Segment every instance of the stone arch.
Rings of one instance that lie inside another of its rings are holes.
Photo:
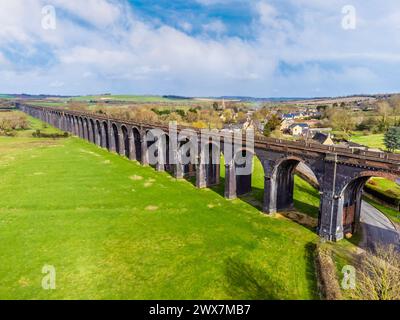
[[[171,150],[171,140],[169,134],[165,134],[165,144],[163,149],[164,153],[165,161],[164,170],[170,173],[173,173],[175,170],[174,165],[172,160],[173,155],[171,154],[173,150]],[[164,149],[165,147],[165,151]]]
[[[317,186],[322,184],[318,176],[313,169],[313,167],[303,159],[293,156],[284,157],[273,163],[272,173],[270,176],[266,176],[264,196],[264,210],[268,213],[274,213],[285,210],[292,210],[294,207],[294,178],[297,167],[301,164],[306,167],[311,178],[315,179],[316,185]]]
[[[81,137],[81,121],[80,117],[75,116],[77,117],[75,117],[76,123],[76,135],[79,137]]]
[[[175,176],[178,178],[191,178],[196,176],[196,169],[197,155],[194,150],[196,146],[194,144],[190,139],[186,137],[182,140],[178,142],[178,151],[176,169]]]
[[[345,181],[340,184],[340,188],[338,194],[338,217],[341,227],[343,227],[343,234],[354,234],[358,232],[360,223],[362,204],[362,200],[363,190],[367,182],[374,177],[380,177],[395,181],[399,177],[391,173],[374,171],[363,171],[356,174],[350,179],[345,179]]]
[[[142,161],[142,152],[141,137],[140,130],[136,127],[132,127],[131,138],[131,144],[130,148],[131,152],[130,157],[131,160]]]
[[[211,187],[220,184],[220,180],[221,154],[223,154],[222,147],[210,140],[205,144],[200,152],[202,153],[201,157],[201,161],[204,161],[205,187]]]
[[[71,116],[69,116],[70,122],[70,132],[73,134],[71,135],[75,135],[75,131],[74,118]]]
[[[83,139],[84,139],[85,135],[84,134],[84,121],[82,117],[79,117],[79,137]]]
[[[89,120],[89,140],[90,142],[95,144],[96,142],[96,129],[94,121],[91,117]]]
[[[69,130],[72,134],[73,132],[74,128],[73,119],[73,118],[70,114],[69,116]]]
[[[77,132],[77,136],[80,138],[81,138],[82,126],[82,119],[80,117],[76,117]]]
[[[77,130],[76,117],[75,116],[71,116],[71,130],[72,134],[76,136],[79,134],[77,134]]]
[[[158,146],[158,153],[159,163],[157,166],[157,170],[160,171],[166,171],[171,173],[173,170],[173,166],[171,165],[170,156],[170,138],[168,134],[167,133],[163,133],[163,134],[159,136],[157,140]]]
[[[117,124],[113,123],[112,122],[111,129],[111,147],[112,151],[114,151],[118,154],[120,154],[121,150],[120,145],[120,136]]]
[[[96,120],[95,125],[95,129],[96,133],[95,138],[96,136],[95,143],[96,145],[100,147],[103,147],[104,145],[102,130],[102,128],[101,124],[99,120]]]
[[[87,118],[85,116],[83,119],[83,136],[85,140],[89,141],[89,122]]]
[[[383,178],[394,181],[395,182],[398,178],[398,176],[392,173],[382,171],[378,171],[364,170],[366,171],[361,171],[356,173],[352,176],[347,176],[346,178],[342,179],[341,183],[339,183],[336,190],[339,195],[342,192],[346,186],[354,180],[361,179],[367,177],[367,181],[371,178],[376,177]]]
[[[169,135],[159,129],[153,130],[149,129],[145,131],[144,137],[146,146],[145,150],[146,154],[143,156],[148,162],[152,166],[158,171],[165,171],[172,172],[172,167],[170,163],[169,147],[170,143]]]
[[[149,150],[156,142],[156,138],[152,132],[151,129],[146,129],[144,130],[143,131],[143,140],[141,144],[142,145],[141,149],[142,157],[142,162],[141,160],[142,165],[150,165],[153,167],[156,165],[153,163],[153,159],[150,158],[150,150]]]
[[[72,132],[71,118],[70,115],[66,115],[67,130],[68,132]]]
[[[63,114],[64,131],[69,132],[70,132],[70,126],[69,115],[67,114]]]
[[[60,113],[61,124],[61,128],[63,131],[67,131],[67,122],[66,115],[64,113]]]
[[[127,156],[125,157],[129,158],[130,156],[130,137],[129,132],[126,126],[124,125],[121,126],[122,137],[121,146],[121,151],[120,149],[121,155]]]
[[[235,171],[236,195],[239,196],[244,195],[252,191],[252,179],[254,164],[254,157],[256,157],[254,151],[246,148],[241,148],[243,149],[238,150],[234,156],[234,164],[235,168],[234,173]]]
[[[102,147],[106,148],[107,150],[111,150],[110,138],[109,134],[109,130],[107,121],[103,121],[102,124],[102,139],[103,143]]]

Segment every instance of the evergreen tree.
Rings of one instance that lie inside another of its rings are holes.
[[[384,140],[385,145],[387,149],[391,152],[393,152],[398,149],[400,149],[400,127],[392,127],[390,128],[389,128],[385,135]]]
[[[271,133],[272,133],[271,130],[270,125],[269,127],[268,123],[264,126],[264,130],[263,133],[265,137],[270,137]]]
[[[282,121],[276,114],[272,115],[266,124],[264,128],[264,136],[269,137],[273,131],[277,129],[280,125],[282,122]]]

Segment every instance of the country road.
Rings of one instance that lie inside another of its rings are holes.
[[[400,251],[400,235],[390,220],[381,212],[367,202],[363,201],[362,207],[361,218],[361,225],[363,229],[363,235],[364,239],[363,244],[366,248],[370,249],[374,249],[374,244],[380,243],[385,245],[394,244]]]

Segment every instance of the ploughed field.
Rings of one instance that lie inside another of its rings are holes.
[[[312,299],[317,298],[315,273],[313,261],[313,245],[318,240],[315,232],[282,217],[268,217],[262,214],[251,201],[240,199],[229,201],[223,198],[218,189],[197,190],[189,180],[177,181],[167,173],[157,173],[150,167],[143,167],[120,156],[108,152],[77,138],[70,138],[57,140],[32,138],[29,134],[21,133],[12,138],[0,137],[0,299]],[[318,200],[314,190],[302,181],[296,178],[296,207],[317,213]],[[42,289],[42,269],[44,265],[54,266],[56,271],[56,290]],[[257,162],[253,180],[255,198],[259,198],[263,183],[261,165]],[[38,121],[31,119],[33,126],[39,126]]]

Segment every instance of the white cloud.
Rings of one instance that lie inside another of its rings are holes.
[[[225,4],[231,2],[236,2],[238,1],[226,0],[196,0],[196,2],[202,5],[208,6],[212,5],[221,4]]]
[[[203,25],[203,30],[208,33],[214,33],[220,35],[226,32],[227,30],[227,29],[225,25],[222,21],[218,20],[215,20],[211,22]]]
[[[260,17],[260,21],[263,25],[267,26],[274,25],[276,21],[278,14],[276,9],[266,1],[259,1],[256,5],[257,10]]]
[[[55,88],[60,88],[64,86],[65,85],[64,82],[60,81],[56,81],[58,80],[54,81],[50,83],[50,87]]]
[[[68,11],[73,14],[79,17],[89,23],[94,25],[98,27],[106,27],[117,22],[122,14],[122,8],[115,2],[111,2],[104,0],[88,0],[82,1],[72,0],[53,0],[52,2],[56,9],[61,8]]]
[[[1,52],[0,53],[0,65],[4,66],[9,64],[9,62]]]
[[[184,20],[177,23],[179,29],[160,24],[154,25],[140,19],[125,1],[99,0],[56,0],[52,1],[36,0],[0,1],[0,66],[8,66],[0,71],[1,79],[9,79],[0,83],[0,91],[16,92],[21,91],[67,93],[125,92],[138,93],[174,93],[188,95],[220,95],[224,94],[268,96],[278,92],[282,95],[305,95],[320,87],[320,93],[325,94],[334,87],[341,92],[356,91],[363,88],[379,91],[386,86],[396,82],[395,75],[382,80],[384,70],[392,70],[391,64],[399,64],[400,40],[397,36],[399,11],[390,10],[396,3],[392,2],[384,7],[386,14],[377,19],[372,19],[373,8],[365,7],[359,11],[360,27],[353,32],[344,32],[340,25],[342,1],[286,0],[297,9],[290,17],[275,1],[253,1],[254,14],[252,28],[254,39],[243,39],[227,36],[228,27],[222,20],[212,20],[203,24],[203,34],[195,36],[189,34],[193,29],[192,23]],[[52,31],[41,29],[41,9],[47,2],[92,26],[88,28],[71,20],[68,16],[58,14],[57,29]],[[25,70],[21,71],[20,62],[8,61],[1,51],[6,50],[15,50],[27,60],[43,55],[43,50],[56,56],[51,64],[42,62],[24,66]],[[294,66],[307,66],[305,70],[280,75],[278,67],[281,61]],[[197,0],[204,5],[227,3],[227,0]],[[344,67],[335,69],[323,67],[323,63],[338,63]],[[378,64],[382,70],[377,70]]]
[[[182,21],[179,25],[182,29],[183,31],[187,32],[191,32],[193,29],[193,25],[190,23],[186,21]]]

